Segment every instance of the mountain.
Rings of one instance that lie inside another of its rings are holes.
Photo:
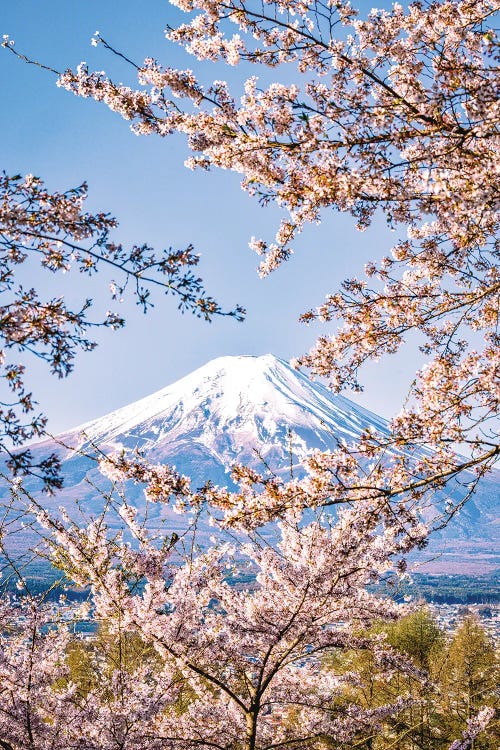
[[[61,505],[68,507],[77,499],[92,510],[100,497],[94,485],[102,486],[103,482],[92,460],[81,454],[95,452],[95,447],[104,452],[139,449],[153,462],[173,464],[198,486],[210,479],[216,484],[231,486],[230,469],[234,461],[262,469],[265,463],[285,476],[289,475],[291,455],[294,475],[300,474],[302,461],[313,448],[332,449],[341,441],[353,442],[368,426],[387,434],[387,421],[344,397],[333,394],[323,386],[295,370],[286,362],[271,355],[259,356],[219,357],[179,381],[145,398],[32,447],[36,459],[55,451],[61,457],[65,488],[49,503],[54,507]],[[453,557],[468,558],[470,565],[500,565],[500,559],[488,557],[499,528],[493,520],[498,516],[500,478],[496,475],[485,480],[479,493],[469,502],[456,520],[437,541]],[[136,503],[141,503],[141,489],[131,488]],[[156,506],[157,511],[169,516],[169,510]],[[179,517],[171,517],[172,524],[179,524]]]
[[[90,453],[96,445],[102,451],[139,449],[152,461],[174,464],[179,471],[190,476],[197,486],[209,479],[218,484],[230,485],[230,467],[236,461],[264,469],[263,460],[274,469],[289,472],[291,450],[295,469],[299,470],[302,461],[312,448],[329,449],[341,440],[354,441],[368,425],[386,432],[386,421],[341,396],[337,396],[292,368],[289,364],[270,355],[260,357],[242,356],[216,359],[173,384],[145,398],[58,436],[55,441],[49,440],[31,447],[37,458],[54,451],[62,458],[67,490],[81,484],[93,463],[72,453],[74,449]]]

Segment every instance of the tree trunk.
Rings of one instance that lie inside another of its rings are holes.
[[[244,750],[255,750],[256,746],[257,717],[258,714],[257,711],[251,711],[246,714],[246,735],[245,739]]]

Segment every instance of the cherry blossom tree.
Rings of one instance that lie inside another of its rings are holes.
[[[261,536],[242,535],[200,551],[186,542],[186,555],[175,538],[148,534],[138,519],[138,512],[124,502],[117,510],[136,542],[134,547],[111,534],[102,517],[83,530],[74,524],[56,521],[39,507],[38,521],[52,532],[53,559],[77,584],[91,586],[95,620],[105,622],[111,633],[121,630],[135,632],[159,653],[165,685],[170,685],[170,706],[162,704],[162,711],[152,717],[145,735],[160,739],[164,748],[210,748],[251,750],[283,747],[314,748],[345,746],[366,730],[376,732],[380,722],[408,707],[407,696],[398,696],[389,704],[369,709],[353,703],[336,704],[346,685],[357,679],[355,674],[336,675],[331,669],[323,669],[323,656],[334,649],[368,649],[384,674],[397,666],[425,680],[425,675],[380,639],[367,637],[363,632],[374,620],[396,619],[401,606],[365,589],[389,569],[395,549],[399,549],[398,533],[369,533],[358,509],[343,511],[334,525],[327,518],[304,524],[290,518],[280,523],[277,544],[266,543]],[[187,698],[179,709],[180,689]]]
[[[163,669],[159,662],[142,657],[141,663],[131,665],[127,660],[124,646],[126,639],[122,631],[116,634],[118,659],[110,659],[110,648],[102,648],[102,640],[92,639],[87,642],[77,640],[70,627],[71,623],[61,622],[61,606],[27,594],[22,598],[1,599],[2,634],[0,638],[0,746],[5,750],[66,750],[84,747],[88,750],[132,750],[161,747],[161,742],[153,734],[155,718],[162,715],[167,709],[174,710],[181,683],[179,676],[172,678],[172,671]],[[72,656],[78,650],[86,655],[86,661],[82,658],[87,674],[72,669]],[[74,611],[74,618],[82,615]]]
[[[313,468],[336,503],[368,496],[375,502],[420,503],[457,476],[464,486],[459,504],[465,501],[477,478],[490,469],[500,453],[496,423],[499,409],[498,272],[498,40],[494,27],[497,0],[435,0],[361,14],[348,2],[275,1],[262,4],[247,0],[171,0],[176,7],[188,14],[187,22],[167,27],[167,37],[198,59],[200,74],[166,67],[150,57],[139,65],[119,53],[136,71],[139,85],[126,87],[83,65],[59,75],[58,85],[80,96],[100,100],[128,121],[136,134],[166,136],[177,131],[186,134],[193,154],[188,167],[232,169],[242,175],[242,188],[264,203],[276,202],[286,214],[273,242],[253,238],[250,244],[262,257],[261,274],[268,274],[291,256],[294,237],[329,208],[350,213],[363,231],[380,211],[400,236],[385,257],[367,265],[364,276],[350,279],[315,310],[303,314],[304,322],[332,321],[336,328],[297,361],[337,388],[362,388],[362,365],[399,350],[413,331],[429,361],[416,375],[406,405],[392,421],[390,438],[371,432],[358,446],[313,458]],[[220,79],[207,87],[201,80],[204,61],[256,66],[262,77],[253,76],[232,88]],[[107,40],[97,34],[92,42],[118,54]],[[310,502],[309,494],[300,487],[293,502]],[[7,38],[4,45],[13,53],[23,56]],[[286,81],[267,84],[269,73]],[[283,497],[278,498],[274,510],[278,515]]]
[[[395,556],[426,539],[426,527],[414,527],[411,535],[394,528],[381,532],[375,516],[367,528],[367,509],[358,504],[340,509],[336,520],[323,513],[313,519],[291,514],[277,525],[274,536],[243,532],[226,534],[214,519],[216,537],[209,547],[197,545],[196,518],[182,539],[165,530],[147,531],[143,517],[118,493],[103,513],[86,527],[50,516],[26,491],[20,489],[46,532],[54,564],[74,582],[90,589],[90,608],[84,614],[107,629],[104,641],[95,638],[79,646],[65,623],[54,622],[54,611],[29,597],[15,611],[7,599],[2,600],[2,647],[0,703],[0,740],[6,750],[90,748],[94,750],[189,750],[197,749],[246,750],[349,748],[379,734],[419,702],[405,689],[371,705],[355,696],[363,696],[367,675],[356,669],[335,669],[343,654],[365,653],[379,681],[390,681],[397,673],[405,686],[418,682],[424,691],[429,677],[412,659],[390,646],[379,625],[396,619],[408,609],[368,588],[393,571]],[[452,748],[467,748],[486,728],[494,712],[480,708]],[[112,513],[117,512],[129,536],[117,533]],[[131,639],[139,639],[138,657],[126,655]],[[75,668],[75,647],[81,656]]]
[[[25,383],[26,355],[32,354],[47,362],[53,374],[61,378],[71,373],[76,350],[90,351],[97,345],[90,337],[92,329],[103,326],[115,329],[123,326],[125,321],[119,313],[108,311],[102,320],[93,320],[89,315],[93,299],[85,299],[79,309],[72,309],[61,295],[43,300],[35,288],[25,287],[20,281],[21,266],[28,265],[33,272],[36,263],[50,273],[66,273],[73,268],[90,277],[106,265],[117,278],[109,284],[111,300],[121,299],[129,285],[144,312],[152,304],[151,292],[156,289],[177,296],[180,311],[189,311],[209,321],[216,315],[230,315],[241,321],[244,311],[239,307],[227,312],[205,291],[201,280],[192,272],[200,260],[191,245],[184,250],[157,251],[145,244],[127,249],[113,242],[110,234],[117,226],[117,220],[108,214],[84,212],[87,184],[64,192],[50,192],[41,180],[31,175],[25,177],[2,174],[0,178],[0,292],[2,299],[0,310],[0,376],[8,395],[0,405],[0,450],[8,454],[10,468],[16,473],[39,473],[48,489],[60,486],[59,466],[56,456],[49,456],[37,466],[33,466],[29,449],[18,449],[25,443],[42,435],[46,425],[46,418],[36,412],[36,404]]]
[[[66,722],[74,720],[68,693],[55,696],[52,685],[64,672],[64,653],[69,641],[69,628],[60,626],[44,633],[42,629],[50,624],[50,615],[38,602],[28,596],[22,603],[3,597],[0,601],[1,646],[0,654],[0,746],[5,750],[13,750],[17,748],[38,748],[50,746],[50,740],[58,736]]]

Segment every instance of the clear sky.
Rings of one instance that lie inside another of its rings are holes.
[[[51,189],[68,189],[87,179],[90,190],[89,209],[108,210],[121,221],[116,237],[126,244],[147,242],[158,247],[183,247],[191,241],[202,255],[200,271],[209,292],[228,308],[237,302],[248,307],[248,318],[242,325],[225,318],[209,325],[191,316],[180,316],[173,300],[157,296],[155,309],[145,317],[132,303],[123,303],[128,326],[121,332],[102,331],[97,351],[77,357],[75,371],[65,382],[53,379],[42,362],[31,362],[33,391],[50,419],[49,428],[54,434],[157,390],[220,355],[273,353],[288,360],[309,349],[321,329],[298,324],[298,314],[317,304],[345,278],[357,274],[369,258],[377,258],[396,241],[381,221],[362,235],[356,231],[352,218],[330,212],[319,227],[310,227],[297,244],[294,259],[271,277],[261,281],[256,274],[257,258],[247,247],[251,235],[271,239],[281,217],[276,207],[262,209],[240,189],[238,176],[229,172],[194,173],[182,167],[187,151],[182,138],[138,138],[130,132],[128,124],[102,105],[80,99],[55,87],[55,78],[0,51],[1,108],[0,135],[3,168],[9,173],[32,173],[43,178]],[[83,59],[93,68],[117,71],[117,62],[89,44],[95,30],[138,62],[150,55],[169,65],[199,69],[199,64],[165,40],[163,30],[177,12],[164,0],[88,0],[79,3],[66,0],[3,0],[0,9],[0,35],[9,34],[20,50],[59,69],[76,66]],[[413,353],[367,369],[364,381],[367,390],[354,398],[375,411],[388,417],[399,409],[417,360]],[[93,297],[100,306],[109,307],[105,276],[82,280],[70,274],[68,279],[39,272],[29,281],[55,295],[63,293],[74,299]],[[205,79],[220,78],[224,72],[207,62]],[[236,86],[240,75],[238,69],[229,71]],[[126,69],[121,69],[120,80],[125,80]]]

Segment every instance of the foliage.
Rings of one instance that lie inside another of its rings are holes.
[[[385,601],[348,590],[356,575],[344,578],[344,593],[331,596],[318,597],[318,578],[305,577],[297,558],[304,559],[304,549],[283,553],[293,533],[285,532],[278,556],[269,549],[261,550],[256,585],[248,589],[233,585],[227,577],[227,550],[212,551],[191,564],[171,569],[167,589],[152,585],[152,574],[142,596],[119,592],[117,569],[100,572],[96,609],[90,616],[101,625],[94,635],[81,641],[59,617],[61,609],[27,597],[2,601],[0,741],[6,750],[39,750],[84,747],[88,750],[147,750],[203,747],[236,750],[285,747],[384,750],[397,746],[402,750],[439,750],[450,747],[469,748],[466,740],[452,741],[476,727],[472,741],[477,750],[495,750],[499,737],[498,723],[491,722],[491,712],[497,705],[498,658],[485,632],[476,620],[467,616],[450,638],[445,635],[426,610],[417,610],[393,623],[374,618],[396,616],[397,607],[390,612]],[[295,536],[310,554],[313,533]],[[348,628],[340,620],[352,605],[356,616]],[[73,610],[74,617],[89,617],[88,611]]]
[[[154,728],[166,748],[191,748],[196,744],[224,748],[269,748],[289,745],[321,747],[335,736],[344,746],[367,726],[376,726],[383,716],[398,713],[406,703],[397,696],[385,705],[364,712],[354,702],[337,711],[336,704],[345,683],[321,671],[321,655],[332,648],[360,648],[371,652],[382,670],[390,670],[394,659],[404,670],[404,660],[377,640],[355,635],[351,625],[365,626],[374,620],[397,617],[399,605],[367,592],[365,587],[390,566],[392,553],[398,543],[388,531],[384,538],[369,533],[357,523],[357,510],[343,512],[336,523],[281,523],[277,547],[264,543],[259,536],[245,535],[194,554],[189,544],[185,558],[178,559],[183,547],[173,547],[168,535],[151,536],[139,521],[137,512],[125,503],[117,511],[136,540],[137,549],[119,541],[101,518],[85,530],[52,519],[41,509],[38,520],[54,533],[54,556],[77,583],[91,585],[95,619],[108,623],[111,634],[120,629],[136,631],[144,642],[155,648],[163,663],[163,680],[172,687],[165,699],[178,716],[173,725],[171,711],[155,718]],[[233,571],[249,564],[255,575],[253,585],[233,585]],[[179,677],[191,697],[187,709],[178,714]]]
[[[484,705],[498,707],[498,682],[500,675],[500,667],[493,643],[476,618],[470,615],[465,617],[457,631],[446,653],[441,676],[443,694],[444,724],[449,734],[458,734],[457,729],[461,729],[476,713],[479,708]],[[488,738],[478,741],[475,747],[479,750],[493,749],[498,743],[500,736],[500,725],[497,723],[490,725]]]
[[[375,706],[392,699],[397,695],[406,695],[412,699],[408,707],[396,717],[389,717],[379,732],[366,736],[359,746],[371,750],[384,750],[395,746],[402,750],[437,750],[448,747],[467,730],[471,719],[483,711],[498,709],[497,685],[500,667],[494,646],[484,629],[477,620],[467,614],[452,634],[444,633],[427,609],[420,609],[392,624],[376,626],[376,632],[385,632],[388,644],[410,656],[415,665],[425,669],[429,681],[423,682],[409,671],[402,672],[396,668],[387,679],[378,669],[370,655],[355,651],[333,654],[325,663],[325,667],[340,672],[356,670],[363,677],[360,685],[354,684],[347,698],[363,701],[365,706]],[[491,721],[485,732],[474,739],[474,747],[483,750],[493,750],[497,747],[500,729],[497,722]]]

